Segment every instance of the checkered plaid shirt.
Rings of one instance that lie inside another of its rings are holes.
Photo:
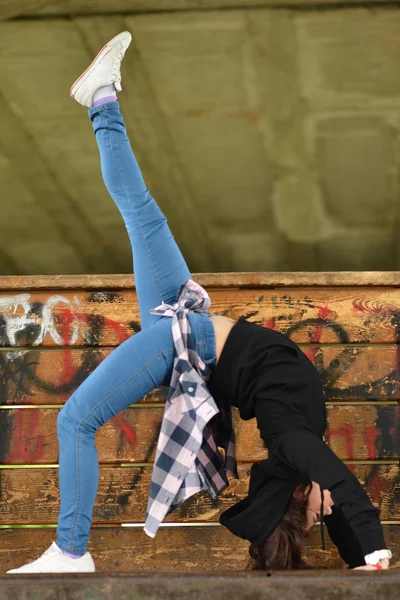
[[[175,350],[173,369],[158,442],[150,489],[144,530],[149,537],[154,537],[163,518],[175,509],[191,496],[200,491],[206,490],[214,500],[229,485],[227,474],[238,477],[236,464],[235,441],[231,410],[217,406],[206,385],[210,371],[196,351],[187,314],[194,312],[204,312],[211,306],[211,301],[206,291],[191,279],[187,279],[178,293],[177,302],[173,305],[162,304],[149,312],[173,318],[172,330]],[[224,449],[224,456],[218,451],[218,445]]]

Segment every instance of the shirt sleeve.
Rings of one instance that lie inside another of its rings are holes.
[[[379,510],[374,507],[365,491],[358,480],[347,467],[320,438],[311,432],[300,430],[294,430],[282,434],[274,449],[274,454],[278,459],[301,472],[304,476],[317,483],[324,489],[330,490],[334,503],[342,512],[361,547],[363,556],[386,547],[382,529],[379,519]]]

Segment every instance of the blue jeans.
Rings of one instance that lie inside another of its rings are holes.
[[[150,314],[149,310],[164,302],[173,304],[181,285],[191,274],[167,224],[167,220],[147,189],[130,145],[118,102],[112,102],[90,110],[89,115],[92,121],[100,153],[102,173],[106,187],[121,213],[132,245],[136,289],[139,303],[142,330],[120,345],[97,367],[68,400],[58,416],[57,427],[59,446],[59,479],[61,502],[57,533],[57,545],[64,551],[80,554],[86,551],[98,483],[98,460],[95,445],[95,433],[105,422],[160,385],[168,385],[172,371],[174,354],[171,318]],[[189,318],[197,351],[203,361],[212,368],[215,363],[216,353],[214,328],[208,313],[193,313]]]

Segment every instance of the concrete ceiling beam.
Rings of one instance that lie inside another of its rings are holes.
[[[312,8],[328,6],[348,6],[372,4],[386,4],[391,3],[396,4],[399,0],[115,0],[111,2],[107,0],[98,0],[94,2],[90,0],[0,0],[0,20],[8,19],[17,16],[82,16],[87,15],[126,14],[177,11],[201,11],[227,9],[276,8]]]
[[[50,7],[49,5],[54,7],[62,2],[62,0],[0,0],[0,21],[7,20],[19,16],[27,14],[34,14],[41,9]]]

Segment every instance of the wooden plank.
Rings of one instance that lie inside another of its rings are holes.
[[[400,287],[399,271],[345,271],[313,272],[308,271],[284,272],[275,271],[273,272],[233,272],[193,273],[192,278],[204,287],[211,288],[264,289],[280,287],[374,287]],[[79,290],[133,290],[135,286],[135,279],[133,274],[87,274],[83,275],[37,275],[5,276],[0,279],[0,290],[4,291],[19,290],[66,290],[70,289]]]
[[[3,463],[14,464],[53,464],[58,462],[58,446],[56,430],[57,409],[20,409],[14,415],[2,410],[2,430],[1,443]],[[105,424],[99,431],[96,438],[100,462],[146,462],[154,459],[159,429],[163,413],[163,408],[140,409],[131,408],[118,415]]]
[[[281,290],[239,290],[209,289],[212,302],[212,312],[236,319],[243,317],[255,323],[282,332],[298,343],[314,344],[395,343],[399,337],[400,296],[396,288],[314,288],[290,288]],[[138,306],[135,291],[104,291],[82,292],[71,290],[61,294],[47,292],[26,291],[10,295],[6,292],[0,293],[0,346],[8,347],[35,346],[115,346],[140,329]]]
[[[383,405],[360,405],[346,406],[334,405],[328,406],[328,427],[325,435],[328,444],[336,454],[344,460],[360,460],[395,459],[400,458],[400,404],[387,406]]]
[[[93,527],[88,550],[93,554],[97,572],[155,571],[160,569],[168,571],[185,570],[236,571],[245,570],[248,563],[248,542],[232,535],[229,531],[222,527],[189,527],[161,529],[153,541],[142,530],[123,528]],[[22,565],[39,556],[51,543],[55,538],[54,531],[47,529],[10,529],[0,531],[0,571],[4,572]],[[332,543],[328,539],[326,552],[320,549],[319,531],[314,530],[308,540],[305,555],[307,562],[313,567],[340,568],[345,566]],[[394,555],[393,566],[399,566],[400,546],[400,525],[384,526],[385,538]]]
[[[3,524],[43,524],[56,523],[59,509],[58,469],[0,469],[0,484],[2,492],[0,506]],[[102,524],[141,522],[145,518],[148,494],[152,471],[152,467],[101,467],[100,474],[99,488],[94,507],[93,523]],[[398,464],[388,465],[359,465],[355,464],[350,467],[367,491],[375,505],[381,509],[381,520],[400,520],[400,468]],[[250,465],[242,464],[239,469],[240,479],[231,481],[231,484],[216,503],[212,503],[206,494],[202,493],[192,497],[180,508],[166,518],[166,522],[218,522],[220,513],[246,496],[248,492]]]
[[[95,368],[111,353],[112,348],[64,349],[48,349],[38,348],[27,350],[0,350],[0,405],[62,405]],[[392,401],[400,398],[399,364],[400,353],[397,345],[299,345],[319,371],[324,385],[325,397],[326,401],[352,401],[356,400],[381,401]],[[143,399],[142,403],[155,402],[163,402],[167,393],[167,388],[158,388]]]
[[[333,405],[328,407],[328,426],[326,437],[329,446],[344,460],[361,460],[398,459],[400,455],[400,405]],[[0,434],[0,463],[11,465],[36,464],[54,464],[58,462],[58,446],[56,430],[57,409],[33,408],[31,409],[3,409],[0,413],[1,419]],[[109,421],[97,432],[96,441],[100,462],[105,463],[139,463],[153,461],[164,407],[154,407],[150,406],[141,408],[134,407],[126,410]],[[238,411],[233,409],[237,443],[237,455],[239,461],[252,462],[265,458],[267,454],[257,428],[255,419],[244,421],[240,419]]]
[[[0,346],[22,347],[31,346],[99,346],[103,345],[114,346],[118,345],[140,328],[138,307],[135,292],[120,296],[111,291],[105,293],[97,292],[88,294],[76,293],[72,291],[64,294],[28,293],[18,293],[11,296],[3,293],[0,297],[0,319],[1,329]]]

